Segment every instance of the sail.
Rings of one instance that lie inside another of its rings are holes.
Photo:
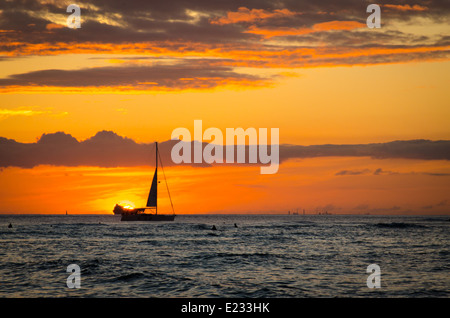
[[[150,207],[156,207],[157,205],[157,169],[156,167],[151,187],[148,198],[147,205],[145,206]]]

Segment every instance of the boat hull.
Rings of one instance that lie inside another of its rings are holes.
[[[147,214],[141,213],[135,214],[127,213],[123,213],[121,216],[121,221],[174,221],[175,217],[175,215],[154,214]]]
[[[113,212],[116,215],[128,214],[132,214],[141,213],[145,211],[145,208],[141,208],[127,209],[118,204],[115,205]]]

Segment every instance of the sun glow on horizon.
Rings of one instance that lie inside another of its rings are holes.
[[[332,214],[446,214],[450,208],[449,191],[450,165],[444,160],[412,160],[400,159],[394,160],[342,157],[326,157],[286,161],[281,164],[279,172],[274,175],[260,175],[258,166],[232,165],[219,165],[207,168],[184,166],[164,167],[176,215],[217,213],[248,214],[286,214],[288,210],[292,211],[305,209],[307,215],[325,211]],[[17,214],[63,214],[66,209],[71,214],[112,214],[114,206],[118,203],[130,209],[145,205],[152,174],[140,167],[118,168],[90,168],[39,166],[31,169],[5,168],[0,172],[0,200],[2,207],[0,213]],[[172,213],[170,201],[165,186],[160,186],[158,193],[158,213]]]
[[[133,210],[135,208],[135,204],[129,201],[120,201],[119,204],[120,205],[125,209],[129,210]]]

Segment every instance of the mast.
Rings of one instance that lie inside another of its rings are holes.
[[[155,171],[156,181],[156,189],[157,191],[158,181],[157,173],[158,167],[158,142],[156,142],[156,167]],[[155,214],[157,214],[157,196],[156,198],[155,207],[156,209]]]

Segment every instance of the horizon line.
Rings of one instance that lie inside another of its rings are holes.
[[[179,213],[181,214],[175,213],[175,216],[193,216],[216,215],[263,215],[286,216],[309,216],[313,215],[322,216],[347,216],[351,215],[366,216],[450,216],[450,211],[446,213],[428,214],[420,214],[423,212],[413,213],[401,213],[397,214],[379,213],[309,213],[289,214],[280,212],[276,213],[271,212],[265,213],[262,212],[254,213],[245,212],[243,213]],[[118,217],[121,215],[117,215],[110,213],[75,213],[71,214],[59,213],[6,213],[0,212],[0,216],[67,216],[114,216]],[[159,213],[162,215],[168,214],[173,215],[170,213]]]

